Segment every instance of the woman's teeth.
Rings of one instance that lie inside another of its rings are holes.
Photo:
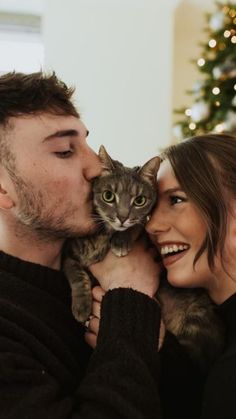
[[[188,249],[189,246],[187,245],[175,245],[167,246],[168,245],[161,247],[161,255],[165,256],[169,254],[174,253],[180,252],[184,250]]]

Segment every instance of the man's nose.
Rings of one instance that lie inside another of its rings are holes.
[[[84,171],[84,174],[87,180],[91,180],[96,177],[98,177],[101,173],[102,169],[101,162],[97,154],[89,147],[88,147],[86,159],[87,160]]]

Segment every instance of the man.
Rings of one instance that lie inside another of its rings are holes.
[[[103,300],[99,335],[96,349],[93,354],[84,339],[84,327],[75,321],[71,312],[70,288],[61,268],[61,252],[64,241],[69,237],[92,234],[96,227],[92,221],[91,180],[100,174],[100,163],[96,154],[88,147],[87,140],[88,132],[72,102],[72,91],[53,74],[47,75],[40,72],[27,75],[13,72],[0,77],[0,302],[0,418],[11,419],[120,418],[158,418],[160,414],[156,381],[157,359],[157,345],[160,315],[158,306],[152,298],[158,286],[156,278],[159,269],[149,253],[139,243],[127,258],[123,258],[125,278],[121,271],[115,275],[112,269],[105,274],[97,271],[101,285],[107,292]],[[93,333],[87,333],[87,342],[91,339]],[[139,254],[139,266],[134,265]],[[127,262],[131,271],[127,275]],[[96,276],[96,265],[92,269]]]

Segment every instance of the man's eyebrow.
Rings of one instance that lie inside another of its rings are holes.
[[[48,136],[43,140],[45,141],[50,140],[56,138],[71,137],[75,137],[80,135],[79,131],[78,131],[74,129],[70,129],[66,130],[60,130],[53,133]],[[89,131],[87,129],[86,134],[87,137],[89,135]]]
[[[59,130],[55,132],[54,132],[48,136],[44,139],[45,141],[48,140],[55,138],[61,137],[74,136],[78,136],[79,134],[78,130],[70,129],[68,130]]]

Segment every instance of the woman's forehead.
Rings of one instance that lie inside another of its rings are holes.
[[[157,178],[158,182],[162,181],[167,179],[174,180],[176,179],[172,168],[170,163],[169,160],[165,160],[161,162],[160,167],[158,171]]]
[[[161,164],[157,175],[158,187],[159,192],[162,190],[178,188],[180,186],[175,176],[169,160],[164,160]]]

